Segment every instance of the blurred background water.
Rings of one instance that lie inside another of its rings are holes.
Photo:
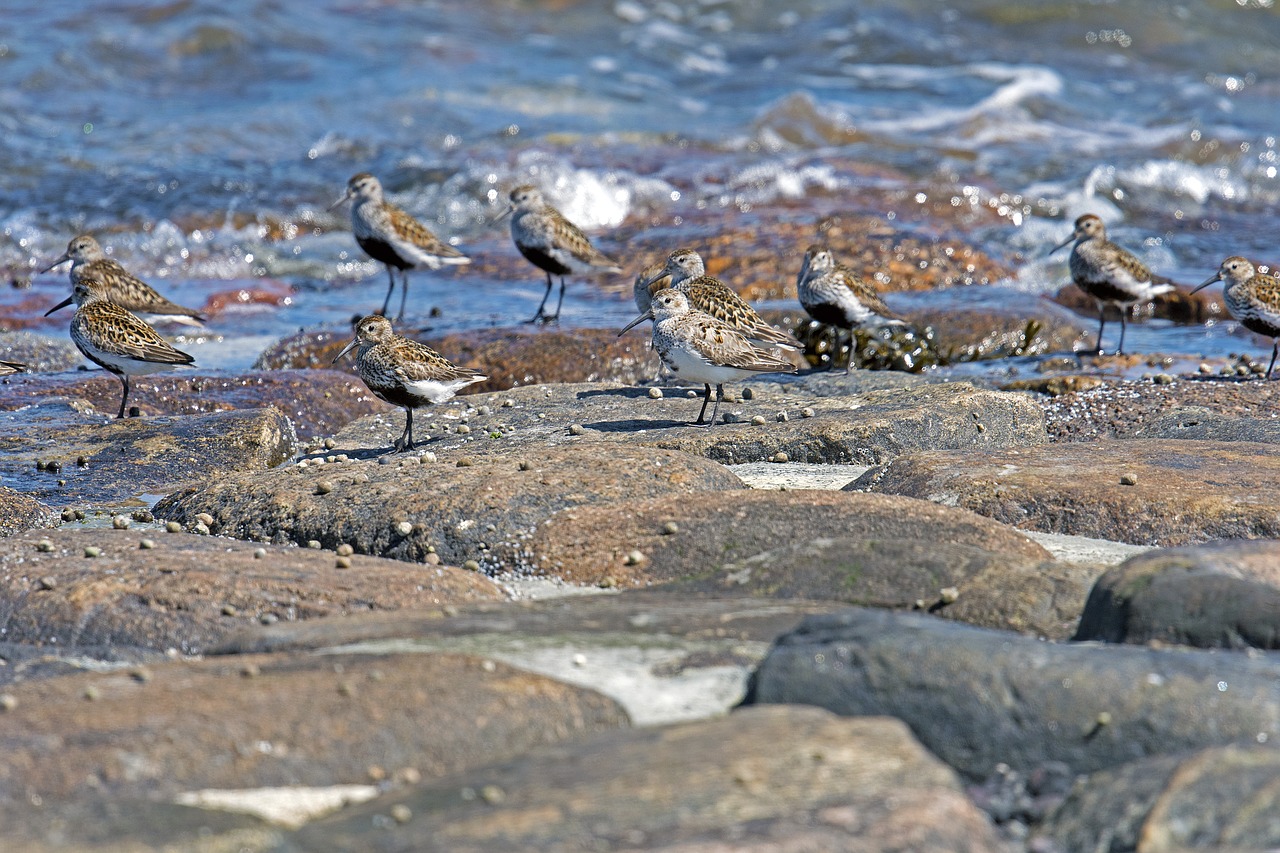
[[[1101,214],[1115,239],[1176,280],[1198,284],[1229,254],[1280,262],[1280,15],[1269,0],[1066,2],[1062,0],[723,1],[555,0],[416,0],[168,0],[8,0],[0,16],[0,269],[33,289],[0,288],[0,305],[48,307],[66,294],[66,268],[36,276],[77,233],[94,232],[122,263],[179,302],[199,307],[215,296],[231,305],[212,317],[209,335],[186,346],[204,367],[245,368],[267,343],[300,327],[339,326],[381,304],[386,274],[354,245],[345,208],[327,212],[353,172],[381,175],[393,200],[472,255],[514,254],[504,222],[492,223],[512,185],[534,181],[603,248],[628,261],[625,244],[609,242],[611,230],[631,221],[672,230],[693,210],[722,210],[727,218],[760,206],[814,196],[838,198],[894,186],[914,189],[921,206],[946,196],[954,208],[984,207],[999,215],[974,219],[962,236],[1019,271],[1002,286],[1050,293],[1066,282],[1065,254],[1044,258],[1082,211]],[[530,266],[524,276],[414,274],[409,311],[440,308],[440,329],[512,324],[531,314],[544,284]],[[571,282],[564,317],[566,325],[619,326],[633,315],[627,279],[613,291]],[[1156,324],[1138,334],[1131,346],[1178,353],[1270,348],[1211,329]],[[46,325],[55,334],[69,318],[62,313]]]

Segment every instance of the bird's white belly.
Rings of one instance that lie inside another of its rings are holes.
[[[678,378],[715,385],[738,380],[753,375],[753,371],[714,364],[696,352],[681,346],[672,346],[660,351],[661,359]]]

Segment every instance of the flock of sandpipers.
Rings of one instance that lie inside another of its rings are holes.
[[[634,296],[640,315],[618,334],[652,320],[652,345],[664,364],[678,379],[704,384],[703,404],[694,425],[714,425],[726,383],[766,372],[797,372],[781,351],[802,348],[793,336],[768,324],[737,293],[707,273],[700,254],[685,247],[647,268],[635,279]],[[410,214],[386,200],[379,180],[362,172],[349,179],[346,192],[329,209],[351,200],[352,231],[362,250],[387,268],[389,286],[382,310],[356,321],[354,338],[336,358],[355,350],[360,377],[376,397],[406,410],[405,430],[392,446],[397,453],[413,449],[413,410],[448,400],[462,387],[488,379],[482,373],[455,365],[429,347],[396,334],[387,315],[399,270],[402,296],[397,321],[403,317],[410,270],[471,262],[467,256],[436,236]],[[84,356],[121,378],[123,391],[118,417],[125,417],[131,378],[193,363],[193,357],[174,348],[148,324],[160,320],[200,325],[200,313],[170,302],[107,255],[92,236],[73,238],[65,253],[41,272],[71,261],[72,295],[46,314],[73,303],[78,307],[70,325],[70,337]],[[509,217],[512,239],[520,254],[546,274],[546,292],[530,323],[558,322],[567,275],[591,271],[621,273],[620,265],[593,247],[588,237],[545,200],[539,188],[525,184],[510,191],[510,206],[499,218]],[[1100,218],[1088,213],[1075,221],[1073,233],[1053,251],[1074,243],[1068,264],[1075,284],[1099,303],[1097,351],[1101,355],[1106,306],[1120,308],[1121,332],[1117,352],[1122,354],[1127,308],[1174,289],[1170,280],[1154,275],[1137,257],[1108,240]],[[797,281],[799,301],[816,322],[846,330],[904,323],[864,279],[837,261],[829,249],[816,245],[808,248]],[[1280,279],[1258,273],[1247,259],[1231,256],[1215,275],[1190,292],[1223,280],[1226,307],[1248,330],[1276,339],[1265,378],[1270,379],[1280,347]],[[561,279],[555,313],[545,312],[556,276]],[[716,393],[711,419],[705,418],[714,385]],[[0,361],[0,370],[22,367]]]

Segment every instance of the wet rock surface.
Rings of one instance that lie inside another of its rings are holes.
[[[6,486],[0,486],[0,537],[10,536],[18,532],[32,528],[52,527],[56,518],[53,509],[28,495],[20,493]]]
[[[968,779],[984,779],[999,763],[1027,773],[1049,762],[1064,762],[1073,773],[1088,773],[1148,757],[1235,743],[1273,741],[1280,732],[1280,664],[1271,657],[1177,649],[1161,650],[1119,645],[1055,644],[917,615],[852,609],[810,618],[779,640],[756,673],[747,704],[800,703],[817,705],[844,715],[889,715],[904,720],[927,747]]]
[[[192,372],[187,371],[136,377],[131,382],[130,407],[137,407],[144,417],[186,415],[275,406],[290,418],[298,435],[303,439],[331,434],[360,415],[386,410],[390,407],[373,397],[359,380],[335,370],[263,371],[238,373]],[[103,370],[93,370],[46,374],[17,374],[0,381],[0,411],[15,411],[52,397],[68,399],[81,411],[95,411],[103,417],[112,417],[118,411],[122,388],[120,380]]]
[[[83,362],[83,358],[75,346],[64,338],[57,338],[28,331],[12,331],[11,320],[6,320],[6,330],[0,330],[0,360],[23,363],[29,372],[40,373],[71,370]],[[0,385],[9,384],[9,378],[0,379]]]
[[[199,653],[248,625],[339,616],[365,612],[500,599],[507,597],[488,579],[477,573],[436,565],[413,565],[365,556],[349,556],[341,568],[333,551],[253,545],[217,537],[152,529],[107,530],[67,528],[0,538],[0,618],[7,641],[35,645],[65,656],[111,647]]]
[[[846,488],[906,495],[958,506],[1021,528],[1142,544],[1176,546],[1223,538],[1274,537],[1280,535],[1280,499],[1273,498],[1271,485],[1280,474],[1280,463],[1270,445],[1245,442],[1229,442],[1133,439],[1082,443],[1058,443],[1030,451],[1014,448],[977,454],[957,451],[928,452],[899,457],[889,464],[872,469]]]
[[[386,457],[389,466],[367,459],[322,465],[294,465],[174,493],[155,505],[156,516],[190,524],[201,512],[212,516],[211,531],[241,539],[305,544],[312,539],[331,549],[345,542],[359,553],[419,562],[434,554],[446,563],[459,564],[475,559],[485,570],[518,569],[524,562],[522,539],[539,522],[559,509],[593,503],[741,488],[741,481],[721,465],[691,454],[618,444],[605,453],[585,452],[577,447],[550,448],[529,457],[493,456],[460,457],[453,463],[414,456]]]
[[[531,751],[516,761],[493,765],[378,800],[306,828],[284,843],[282,850],[308,850],[320,845],[333,850],[480,850],[581,849],[585,840],[624,849],[802,849],[987,851],[999,847],[992,825],[962,796],[954,776],[921,748],[899,722],[881,719],[843,720],[813,708],[756,708],[721,719],[591,738]],[[406,819],[380,824],[376,816],[398,814]],[[457,796],[459,789],[477,792],[473,799]]]
[[[1271,540],[1222,542],[1196,547],[1152,551],[1130,559],[1102,574],[1090,594],[1075,639],[1133,643],[1171,643],[1201,647],[1280,649],[1280,543]]]
[[[292,424],[279,409],[272,408],[217,412],[200,415],[117,419],[80,411],[71,403],[49,401],[18,412],[0,411],[0,472],[7,482],[27,494],[60,507],[71,503],[126,504],[141,495],[165,493],[187,484],[210,482],[235,473],[270,468],[292,457],[298,447]]]
[[[687,397],[687,389],[664,388],[656,398],[649,389],[598,384],[534,387],[468,397],[465,402],[428,410],[415,418],[415,436],[436,437],[424,448],[448,459],[460,453],[510,454],[511,448],[608,443],[612,446],[645,446],[681,451],[728,463],[764,461],[784,453],[790,461],[871,464],[919,447],[1031,446],[1046,441],[1040,408],[1025,395],[983,390],[966,383],[932,384],[907,375],[876,372],[850,378],[823,373],[788,379],[773,376],[726,391],[726,402],[719,411],[735,420],[708,428],[691,427],[702,401]],[[387,447],[403,428],[402,414],[360,420],[334,437],[337,451],[364,455]],[[464,417],[466,430],[458,434]]]

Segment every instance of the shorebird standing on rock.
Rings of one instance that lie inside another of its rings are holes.
[[[858,328],[906,324],[901,317],[888,308],[874,288],[848,267],[837,263],[831,251],[824,246],[814,245],[808,248],[797,280],[798,298],[805,311],[818,323],[849,331]],[[853,362],[852,349],[846,372],[852,372]]]
[[[165,321],[200,327],[205,318],[196,311],[177,304],[164,297],[143,281],[130,273],[117,261],[108,256],[93,236],[81,234],[70,241],[65,253],[40,272],[45,273],[67,261],[71,261],[70,277],[73,287],[92,269],[105,288],[104,294],[108,300],[152,323]],[[74,294],[51,309],[46,316],[73,303],[75,299]]]
[[[546,273],[547,287],[536,313],[528,322],[558,323],[565,290],[564,275],[593,269],[613,273],[622,272],[617,262],[595,249],[583,231],[563,216],[557,209],[546,202],[540,189],[531,185],[522,185],[512,190],[509,197],[512,205],[497,218],[512,216],[510,225],[513,242],[524,257]],[[544,310],[553,285],[552,274],[560,277],[559,296],[555,313],[547,316]]]
[[[757,373],[776,372],[795,373],[796,369],[791,363],[756,345],[730,326],[703,312],[691,309],[685,295],[673,287],[653,293],[651,308],[622,329],[619,336],[646,320],[654,320],[652,334],[653,346],[664,363],[677,377],[704,383],[705,394],[696,425],[711,425],[715,423],[719,405],[724,396],[723,383],[746,378]],[[716,401],[710,423],[704,420],[706,408],[711,399],[712,383],[716,385]]]
[[[352,228],[357,243],[371,258],[384,264],[389,275],[389,288],[380,313],[386,315],[395,285],[395,269],[401,270],[402,298],[397,320],[403,319],[408,285],[408,270],[422,267],[435,270],[445,265],[469,264],[471,259],[441,240],[411,215],[385,200],[383,187],[376,177],[368,173],[358,173],[349,179],[346,193],[330,206],[330,211],[350,199],[354,202],[351,210]]]
[[[1218,281],[1224,281],[1224,299],[1229,311],[1244,327],[1257,334],[1273,338],[1273,354],[1263,380],[1270,379],[1280,348],[1280,278],[1258,273],[1251,262],[1241,256],[1233,256],[1224,261],[1215,275],[1193,289],[1194,293]]]
[[[176,350],[149,325],[108,298],[109,285],[101,270],[88,267],[74,284],[72,298],[78,306],[70,325],[70,335],[75,345],[85,357],[114,374],[123,382],[123,394],[117,418],[125,418],[131,376],[150,374],[191,364],[195,359],[189,354]]]
[[[1100,322],[1096,350],[1098,355],[1103,355],[1102,338],[1107,303],[1120,309],[1121,334],[1116,354],[1122,355],[1128,308],[1138,302],[1148,302],[1156,296],[1175,289],[1170,279],[1154,275],[1136,256],[1107,239],[1105,226],[1100,218],[1092,214],[1085,214],[1076,219],[1072,235],[1051,250],[1051,254],[1075,242],[1068,262],[1074,283],[1098,302]]]
[[[471,369],[456,366],[428,346],[396,334],[390,321],[383,316],[374,314],[357,321],[355,338],[346,345],[334,359],[335,363],[353,349],[357,349],[357,366],[360,377],[373,394],[381,400],[406,409],[406,423],[404,433],[393,443],[393,453],[414,450],[413,427],[413,409],[448,401],[463,387],[486,380],[487,376]]]
[[[717,279],[706,274],[704,261],[697,251],[683,247],[671,253],[660,270],[656,264],[647,269],[643,279],[636,281],[637,304],[641,298],[638,294],[649,288],[663,276],[670,276],[670,288],[683,293],[691,309],[707,314],[744,335],[748,339],[763,345],[790,350],[800,350],[804,347],[791,334],[774,327],[762,319],[751,306],[734,291]]]

